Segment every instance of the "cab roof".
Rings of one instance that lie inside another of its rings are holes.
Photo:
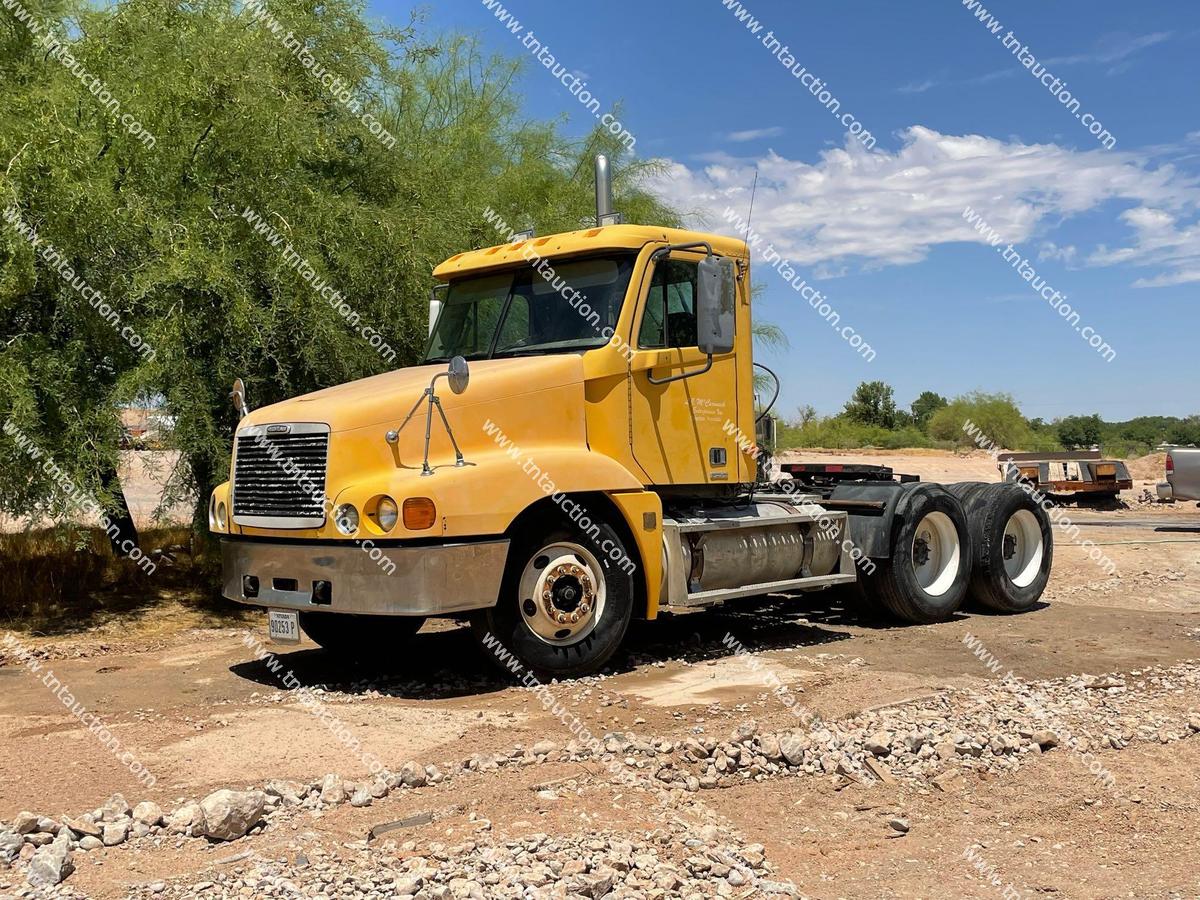
[[[602,227],[543,236],[460,253],[446,260],[434,269],[433,276],[442,281],[448,281],[459,274],[527,262],[526,245],[539,257],[550,258],[611,249],[639,249],[648,243],[676,244],[706,241],[712,245],[714,252],[724,256],[745,257],[748,250],[744,241],[725,236],[679,229],[637,225],[610,225]]]

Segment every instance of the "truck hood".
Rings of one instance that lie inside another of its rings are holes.
[[[333,433],[386,424],[399,424],[436,374],[447,370],[444,364],[405,368],[325,389],[255,410],[242,420],[238,427],[284,422],[326,422]],[[445,379],[438,379],[437,395],[447,411],[584,382],[584,367],[579,353],[547,356],[474,361],[470,363],[470,383],[462,395],[454,395]]]

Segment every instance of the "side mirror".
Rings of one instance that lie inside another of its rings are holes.
[[[734,348],[735,308],[735,287],[736,281],[734,263],[731,259],[709,256],[698,263],[697,329],[699,350],[708,354],[718,355],[731,352]]]
[[[448,382],[453,393],[461,394],[467,389],[469,382],[469,369],[467,361],[461,355],[453,357],[450,361],[448,369]]]
[[[448,285],[442,284],[434,287],[430,293],[430,298],[429,335],[433,334],[441,309],[444,304],[444,297],[448,289]]]
[[[249,412],[246,397],[246,389],[242,378],[237,378],[233,383],[230,397],[234,407],[238,413],[240,418],[244,418]]]

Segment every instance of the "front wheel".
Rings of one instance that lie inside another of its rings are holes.
[[[589,674],[601,668],[616,652],[628,629],[634,607],[634,566],[617,531],[610,526],[596,520],[586,533],[567,525],[555,525],[513,542],[497,606],[473,614],[471,628],[487,656],[504,671],[519,677],[530,671],[539,678],[569,678]]]

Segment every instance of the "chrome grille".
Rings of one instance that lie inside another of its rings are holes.
[[[239,432],[236,439],[233,484],[233,517],[237,524],[263,527],[290,528],[320,527],[325,521],[325,485],[328,453],[329,429],[324,424],[300,423],[253,426]]]

